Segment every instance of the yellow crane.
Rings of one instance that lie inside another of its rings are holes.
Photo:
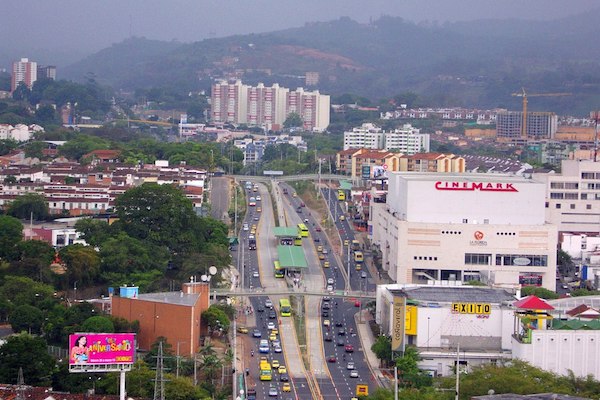
[[[527,138],[527,115],[528,97],[548,97],[567,96],[573,94],[571,93],[527,93],[524,87],[522,87],[521,92],[513,93],[512,92],[512,96],[519,97],[523,97],[523,110],[521,132],[521,136],[524,140]]]

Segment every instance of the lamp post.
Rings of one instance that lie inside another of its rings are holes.
[[[430,317],[427,317],[427,349],[429,350],[430,332]]]

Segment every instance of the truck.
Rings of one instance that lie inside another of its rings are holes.
[[[254,388],[248,388],[247,391],[247,400],[256,400],[256,389]]]

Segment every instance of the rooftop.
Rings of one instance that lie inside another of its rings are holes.
[[[194,306],[198,300],[199,294],[195,293],[191,294],[186,294],[182,292],[160,292],[154,293],[139,294],[137,299],[146,301],[163,303],[187,306]]]
[[[285,238],[290,237],[294,237],[292,238],[298,237],[298,228],[296,227],[275,227],[274,226],[273,231],[275,237],[283,237]]]
[[[303,248],[300,246],[294,246],[278,245],[277,250],[280,266],[284,268],[308,268],[307,262],[305,257]]]
[[[407,287],[403,289],[390,289],[390,292],[395,295],[405,292],[410,300],[425,301],[445,303],[456,302],[481,302],[497,304],[508,301],[511,302],[515,300],[514,296],[505,290],[482,287],[458,286],[447,287],[441,286],[418,286],[414,287]]]
[[[508,183],[531,184],[542,184],[541,182],[513,175],[497,174],[467,173],[435,173],[413,172],[392,172],[388,171],[388,175],[400,175],[404,180],[411,181],[441,181],[464,182],[487,182]]]

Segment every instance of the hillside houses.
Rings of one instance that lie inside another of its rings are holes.
[[[38,193],[43,195],[48,202],[50,213],[56,215],[78,216],[105,213],[114,206],[115,198],[130,188],[149,182],[174,185],[181,188],[197,210],[202,206],[205,182],[207,174],[205,170],[187,166],[170,166],[163,162],[162,166],[154,165],[133,166],[116,162],[114,155],[101,154],[108,157],[103,163],[102,157],[96,158],[94,164],[85,166],[60,158],[49,164],[32,166],[11,164],[0,168],[0,208],[6,208],[10,202],[19,196],[28,193]]]

